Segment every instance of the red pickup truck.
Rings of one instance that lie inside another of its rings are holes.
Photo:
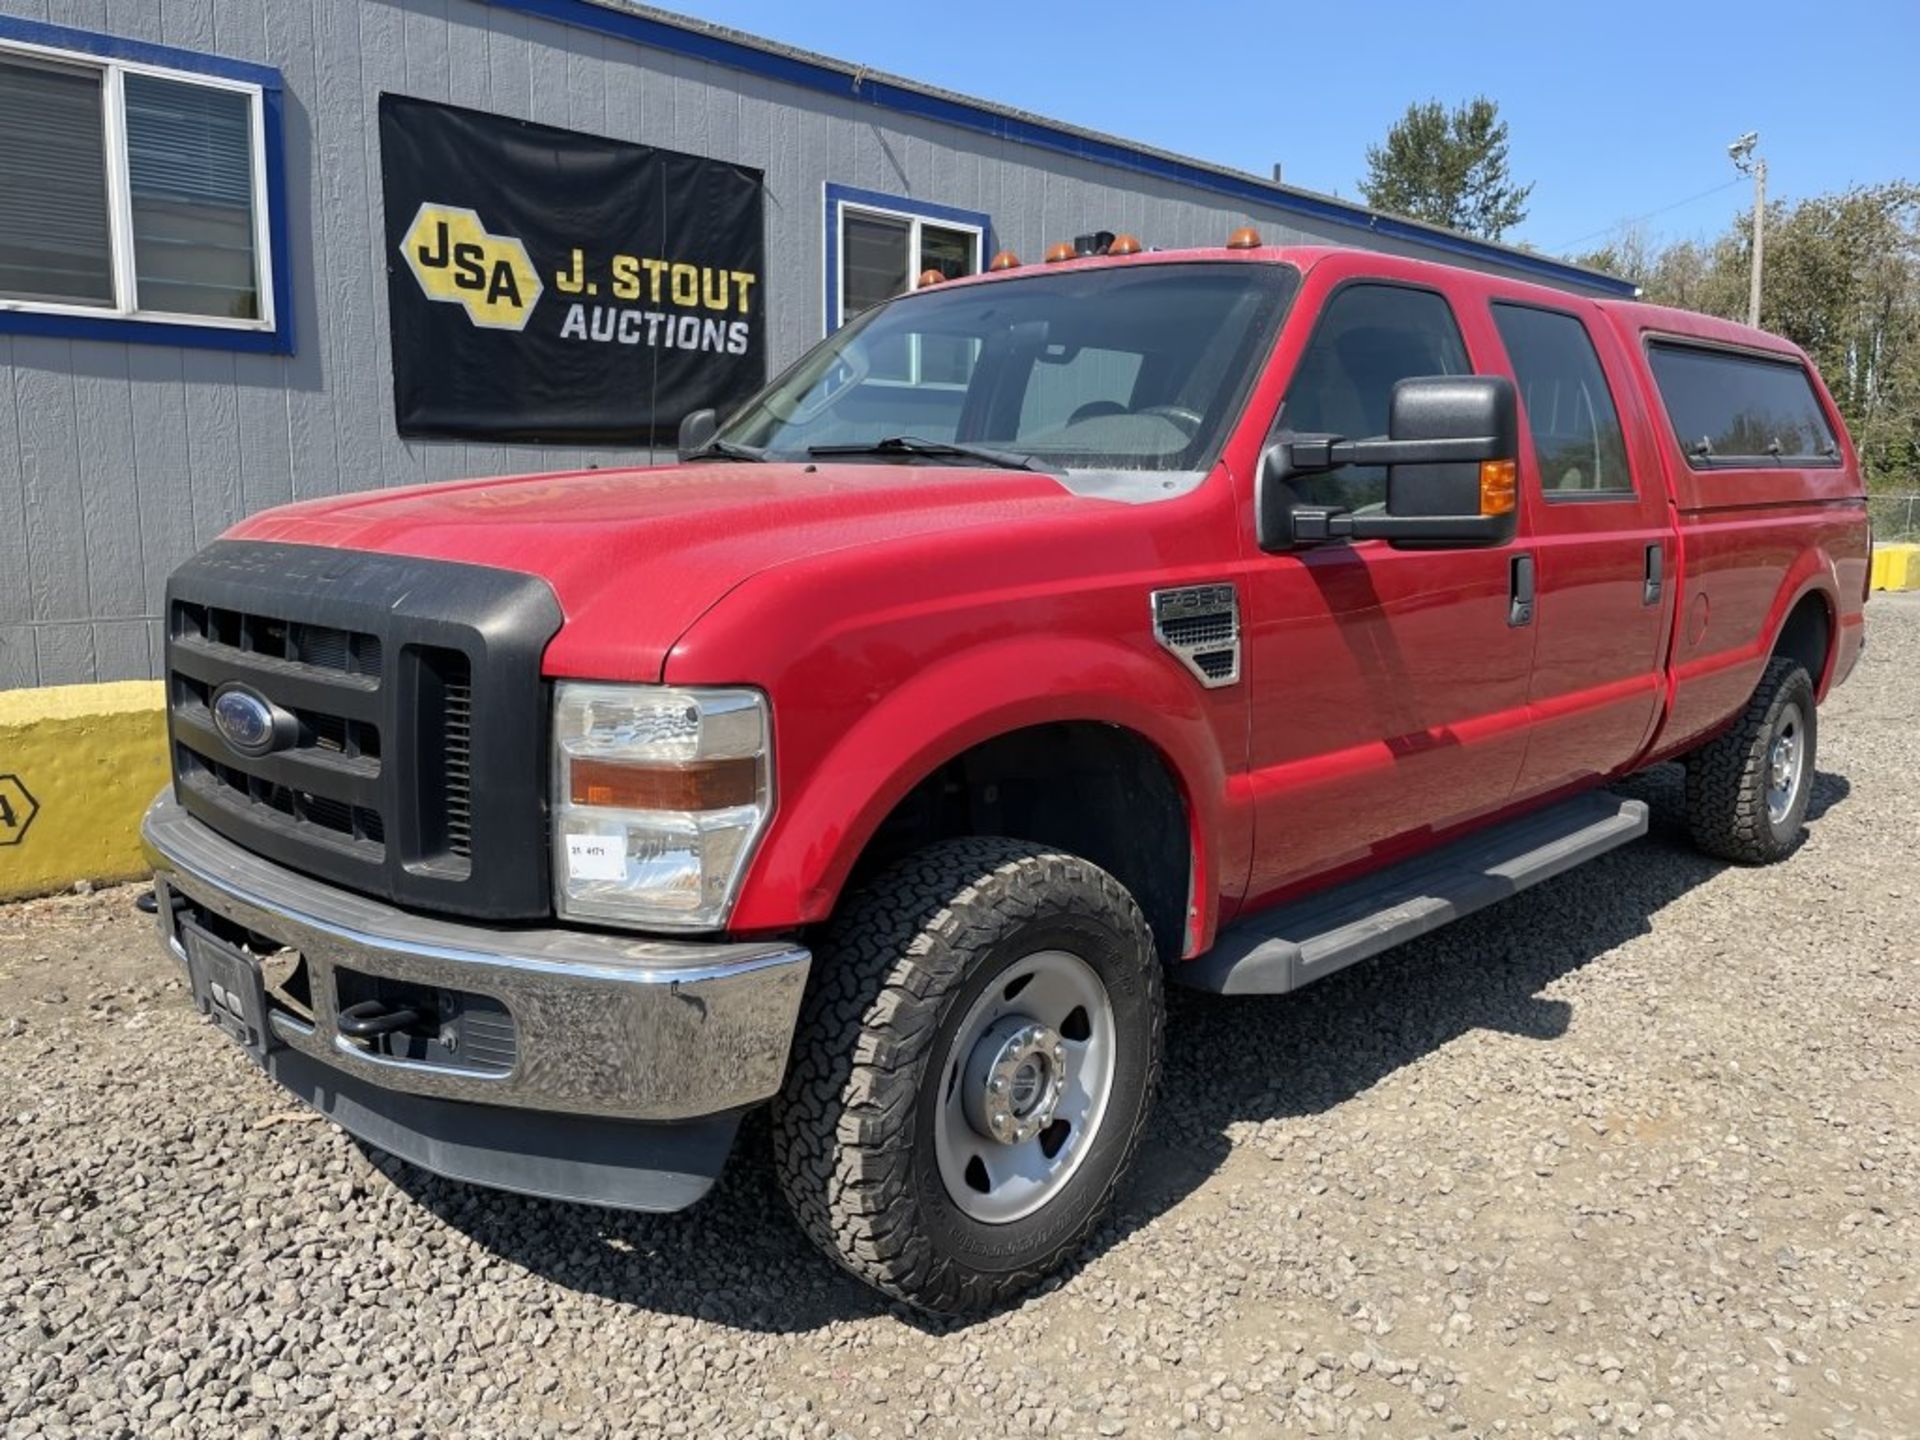
[[[1209,251],[1097,254],[929,286],[869,311],[828,338],[725,424],[689,415],[677,465],[440,485],[295,504],[245,521],[174,574],[167,604],[172,783],[146,818],[163,934],[207,1013],[283,1084],[369,1143],[448,1176],[539,1195],[649,1210],[687,1206],[711,1186],[745,1110],[771,1100],[774,1162],[804,1231],[857,1275],[911,1304],[946,1313],[997,1303],[1062,1263],[1093,1227],[1134,1157],[1160,1069],[1165,981],[1236,994],[1288,991],[1642,834],[1646,807],[1601,787],[1658,760],[1684,759],[1688,821],[1708,852],[1750,864],[1788,856],[1801,833],[1815,761],[1816,706],[1860,654],[1870,541],[1857,462],[1839,415],[1804,353],[1776,337],[1712,319],[1375,254],[1254,243]]]

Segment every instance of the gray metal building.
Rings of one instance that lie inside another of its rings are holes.
[[[1599,293],[1625,293],[1621,282],[1330,199],[614,0],[0,0],[0,534],[0,688],[152,677],[160,667],[160,596],[168,570],[246,513],[292,500],[462,476],[649,461],[648,453],[401,439],[395,421],[377,108],[381,94],[410,95],[753,167],[764,172],[768,362],[777,369],[817,340],[873,275],[850,271],[899,240],[907,274],[935,247],[976,269],[1001,247],[1037,261],[1047,244],[1102,227],[1166,248],[1217,243],[1249,222],[1269,240],[1353,244],[1454,261]],[[188,150],[197,161],[192,182],[169,180]]]

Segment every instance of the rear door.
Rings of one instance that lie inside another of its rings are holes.
[[[1494,295],[1490,316],[1518,387],[1522,422],[1521,488],[1526,544],[1534,556],[1537,590],[1534,661],[1527,695],[1533,723],[1515,795],[1517,801],[1614,773],[1640,753],[1655,723],[1664,684],[1663,664],[1673,603],[1676,542],[1657,450],[1615,335],[1578,301],[1565,308]]]

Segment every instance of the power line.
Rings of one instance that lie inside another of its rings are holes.
[[[1643,214],[1622,219],[1608,226],[1602,227],[1553,248],[1557,252],[1564,252],[1586,241],[1599,236],[1609,235],[1722,192],[1743,183],[1742,179],[1736,178]]]

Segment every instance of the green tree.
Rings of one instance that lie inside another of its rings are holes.
[[[1761,326],[1795,341],[1812,356],[1844,416],[1871,485],[1882,489],[1920,490],[1920,185],[1901,181],[1768,206],[1761,312]],[[1631,229],[1606,247],[1571,258],[1638,283],[1646,300],[1744,321],[1751,252],[1751,213],[1742,213],[1718,236],[1703,243],[1687,241],[1659,248]]]
[[[1482,95],[1449,111],[1437,100],[1410,104],[1402,118],[1391,127],[1383,144],[1367,148],[1368,173],[1359,184],[1370,206],[1496,241],[1525,219],[1531,186],[1512,182],[1508,162],[1508,129],[1495,102]]]

